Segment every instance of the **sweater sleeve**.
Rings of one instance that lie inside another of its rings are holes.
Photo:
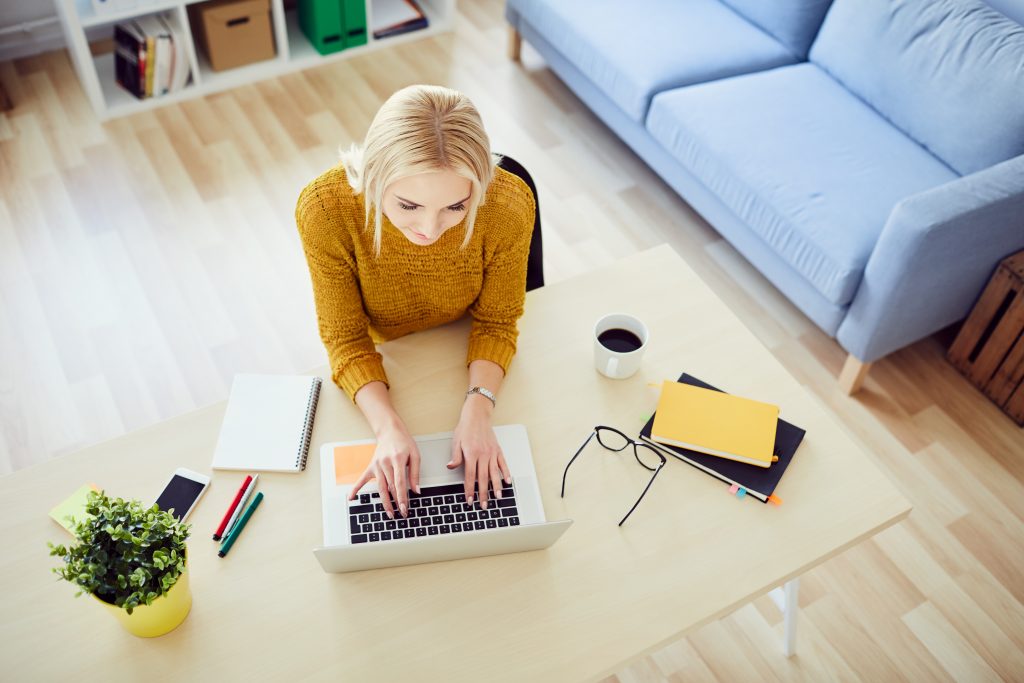
[[[347,216],[342,206],[331,200],[331,189],[314,181],[301,192],[296,208],[296,221],[310,273],[320,335],[328,354],[333,380],[352,400],[362,386],[373,381],[387,382],[381,355],[377,351],[369,333],[369,320],[364,309],[358,282],[354,246],[350,232],[345,224]]]
[[[517,179],[522,186],[522,192],[518,192],[497,212],[495,224],[501,226],[499,237],[493,241],[494,247],[486,248],[482,290],[469,310],[473,320],[468,345],[467,364],[478,359],[490,360],[499,365],[506,373],[515,353],[518,334],[517,323],[524,310],[527,264],[534,220],[534,202],[528,189]]]

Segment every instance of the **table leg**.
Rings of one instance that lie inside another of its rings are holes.
[[[769,594],[775,603],[783,613],[784,619],[784,636],[783,651],[786,656],[791,658],[795,653],[796,627],[797,622],[799,578],[794,578],[782,586],[772,590]]]

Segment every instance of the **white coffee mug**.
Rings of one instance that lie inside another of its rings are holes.
[[[606,315],[597,321],[594,328],[594,348],[595,368],[602,374],[612,379],[625,379],[635,374],[640,367],[642,357],[649,340],[649,333],[645,324],[635,317],[625,314],[616,313]],[[602,335],[616,330],[623,331],[627,334],[613,332],[602,339]]]

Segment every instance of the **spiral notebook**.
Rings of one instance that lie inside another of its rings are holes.
[[[321,383],[321,378],[312,376],[237,374],[234,379],[212,464],[212,469],[283,472],[298,472],[305,469]]]

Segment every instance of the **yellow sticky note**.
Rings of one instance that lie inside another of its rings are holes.
[[[73,517],[77,523],[87,516],[85,510],[88,495],[90,491],[100,491],[95,484],[90,483],[82,486],[66,499],[53,508],[49,513],[50,517],[67,530],[73,533],[71,524],[67,517]]]
[[[334,448],[334,458],[336,481],[337,485],[354,484],[363,473],[373,457],[376,447],[375,443],[358,445],[338,446]]]

